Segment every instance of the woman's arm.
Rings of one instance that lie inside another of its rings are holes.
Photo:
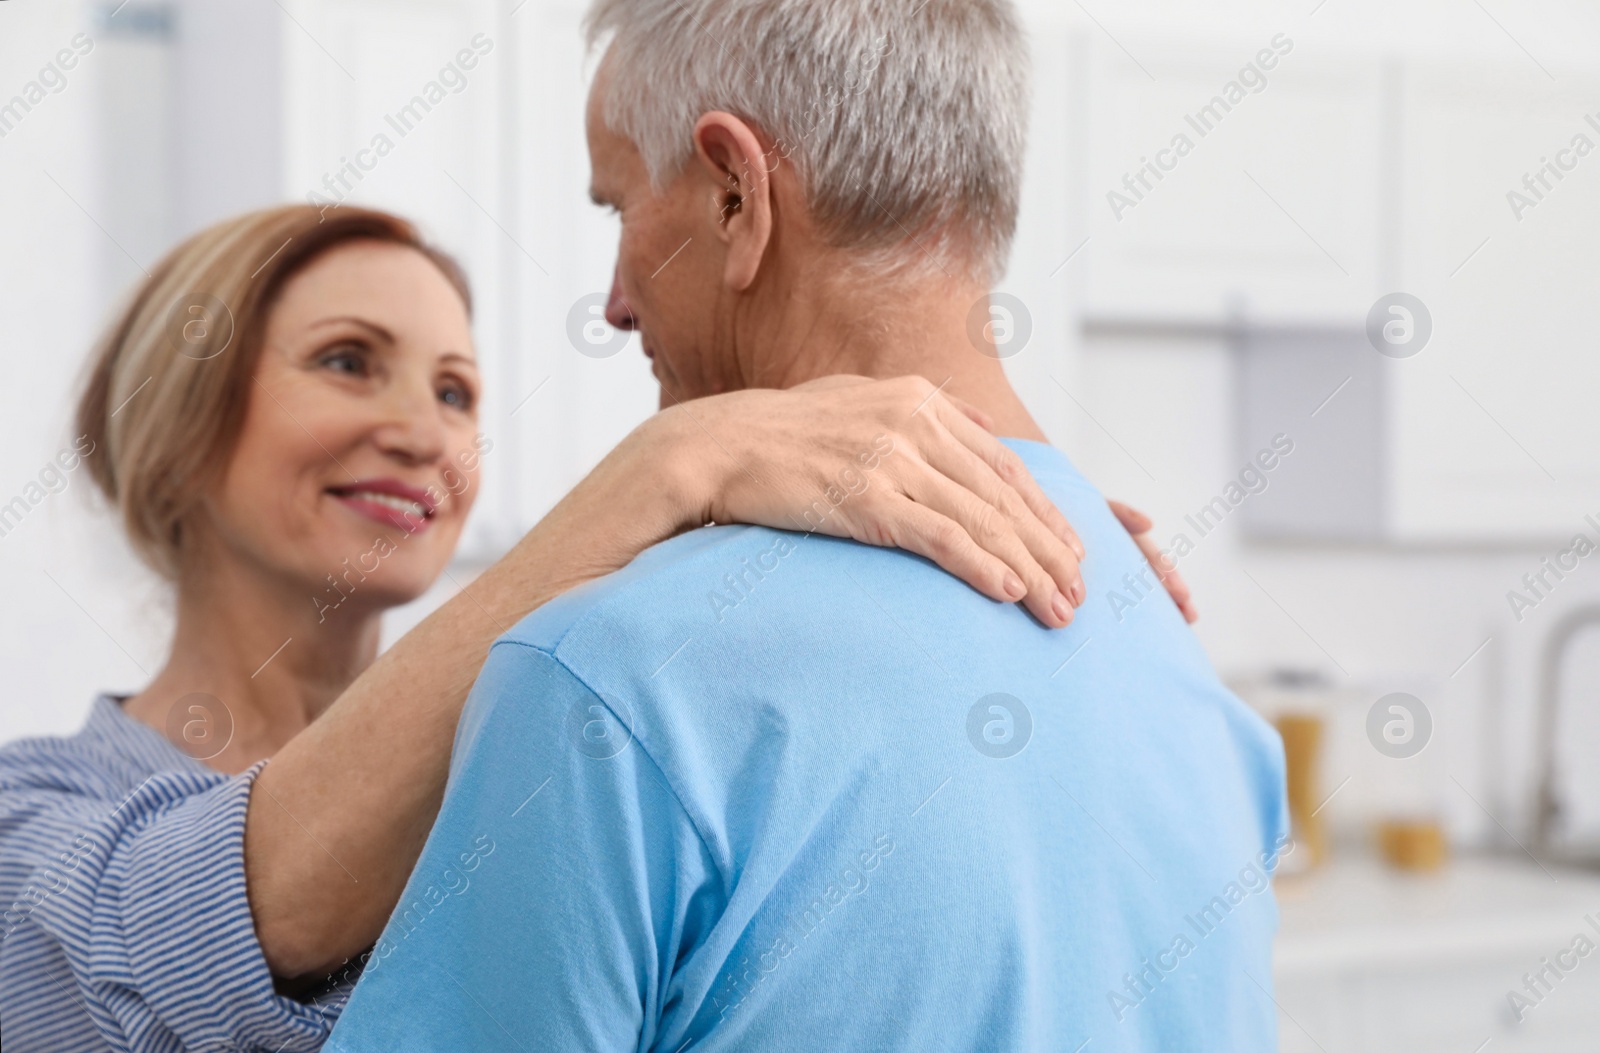
[[[1147,515],[1119,501],[1113,500],[1107,502],[1121,525],[1128,531],[1187,622],[1193,625],[1199,617],[1190,588],[1177,569],[1175,561],[1163,553],[1150,534],[1154,524]]]
[[[507,555],[383,654],[321,717],[279,752],[258,777],[250,797],[245,836],[246,876],[257,935],[274,974],[288,978],[327,973],[374,942],[397,901],[439,808],[459,712],[494,640],[532,610],[574,586],[620,568],[649,545],[709,522],[740,522],[820,532],[906,548],[934,559],[995,599],[1022,600],[1045,625],[1064,626],[1083,595],[1077,538],[1013,454],[923,380],[908,378],[826,390],[743,392],[689,403],[657,415],[629,436]]]

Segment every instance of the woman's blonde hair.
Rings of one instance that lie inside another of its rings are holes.
[[[453,259],[428,245],[410,222],[384,212],[350,207],[328,211],[304,204],[255,211],[214,225],[175,247],[140,285],[95,349],[76,414],[76,434],[93,443],[87,463],[96,486],[118,511],[124,529],[138,555],[163,578],[177,580],[184,521],[228,463],[239,436],[270,312],[285,281],[330,249],[352,241],[373,240],[411,248],[431,260],[459,292],[470,313],[470,291],[463,271]]]

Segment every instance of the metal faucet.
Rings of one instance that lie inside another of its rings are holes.
[[[1582,630],[1600,624],[1600,604],[1576,607],[1563,615],[1547,636],[1541,659],[1537,749],[1540,778],[1536,807],[1534,834],[1535,851],[1548,857],[1553,853],[1552,834],[1563,807],[1558,793],[1555,749],[1558,738],[1561,691],[1561,668],[1571,642]]]

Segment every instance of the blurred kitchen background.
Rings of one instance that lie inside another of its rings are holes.
[[[1151,512],[1199,597],[1201,640],[1238,691],[1287,732],[1301,843],[1277,883],[1283,916],[1276,989],[1285,1050],[1589,1050],[1600,1041],[1599,891],[1600,779],[1600,620],[1600,483],[1596,285],[1600,269],[1600,8],[1583,0],[1313,0],[1291,3],[1024,0],[1038,71],[1024,216],[996,327],[1017,385],[1052,438],[1107,492]],[[0,739],[73,731],[98,690],[137,691],[162,660],[169,609],[74,473],[59,495],[30,486],[71,439],[68,413],[84,357],[113,305],[174,240],[233,212],[289,199],[373,203],[413,217],[470,268],[487,383],[485,488],[453,579],[469,581],[654,406],[654,384],[635,342],[611,358],[583,353],[584,297],[609,288],[615,225],[589,204],[581,114],[588,73],[577,0],[4,0],[0,19],[0,506],[21,495],[27,514],[0,522]],[[425,112],[412,104],[465,47],[482,54]],[[446,596],[442,590],[394,617],[391,639]]]

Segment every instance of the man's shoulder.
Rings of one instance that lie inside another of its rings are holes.
[[[710,815],[724,806],[714,791],[706,799],[694,782],[725,759],[742,756],[788,737],[774,731],[796,721],[807,726],[859,701],[844,686],[850,679],[864,683],[895,650],[873,626],[882,613],[875,598],[916,594],[947,610],[967,599],[994,606],[930,563],[907,553],[818,535],[748,527],[713,527],[650,548],[625,569],[576,589],[522,620],[495,643],[458,729],[457,752],[495,720],[515,728],[548,727],[553,720],[568,728],[617,727],[624,741],[636,741],[695,814]],[[838,679],[831,690],[820,686],[818,677]]]
[[[828,581],[865,568],[867,574],[896,565],[915,574],[935,569],[931,563],[903,552],[866,546],[812,532],[801,533],[746,526],[712,526],[691,532],[649,548],[625,568],[572,590],[524,618],[500,640],[556,654],[580,637],[609,636],[612,643],[625,648],[642,623],[691,633],[715,627],[719,635],[737,634],[740,624],[729,625],[730,615],[761,592],[782,592],[790,602],[825,601]],[[1105,519],[1102,497],[1058,451],[1046,444],[1006,439],[1044,488],[1062,506],[1089,498],[1091,507]],[[793,564],[806,564],[806,573],[786,576],[780,572]],[[783,589],[763,589],[769,582],[783,580]]]
[[[742,633],[771,628],[774,617],[804,625],[827,589],[826,580],[840,574],[840,564],[881,558],[923,561],[895,552],[820,535],[744,526],[714,527],[698,530],[652,547],[622,570],[580,586],[530,614],[499,639],[499,643],[535,648],[574,666],[587,665],[600,652],[614,660],[648,664],[653,656],[665,662],[677,647],[697,637],[735,643]],[[782,604],[754,604],[763,592],[784,598]],[[735,617],[758,606],[764,607],[764,619]],[[667,641],[677,641],[665,654],[654,653]],[[809,566],[804,573],[785,573],[803,563]]]

